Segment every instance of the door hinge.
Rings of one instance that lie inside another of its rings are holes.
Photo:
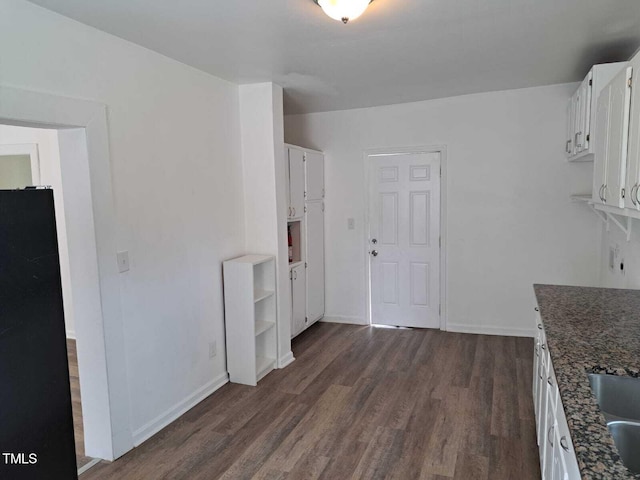
[[[587,142],[590,141],[590,134],[587,134],[586,136],[586,140]]]
[[[307,157],[306,153],[303,153],[303,162],[306,162]]]
[[[322,208],[322,212],[326,211],[325,210],[325,205],[326,204],[322,203],[322,207],[320,208]]]
[[[441,249],[441,237],[439,237],[439,246]]]
[[[293,272],[294,271],[290,270],[290,276],[289,274],[290,280],[293,280]]]
[[[304,209],[304,213],[308,212],[307,211],[307,207],[305,205]]]
[[[305,189],[304,194],[304,198],[307,198],[307,192]]]
[[[306,261],[305,264],[305,268],[308,268],[308,265]]]
[[[593,85],[593,81],[591,78],[589,81],[589,86],[592,86]]]
[[[621,191],[621,198],[623,198],[624,200],[625,196],[625,188],[622,188]]]
[[[631,88],[632,88],[632,85],[633,77],[630,77],[628,80],[628,87]]]

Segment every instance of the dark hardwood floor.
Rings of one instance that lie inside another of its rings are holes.
[[[225,386],[136,449],[110,465],[104,461],[81,476],[81,480],[164,479],[350,479],[442,480],[447,479],[540,479],[531,391],[533,339],[456,334],[430,330],[386,329],[318,323],[292,342],[296,361],[285,369],[272,372],[256,388],[232,384]]]
[[[67,347],[71,393],[73,418],[75,442],[77,467],[80,468],[90,462],[93,459],[84,455],[84,433],[82,419],[82,409],[79,382],[78,365],[77,356],[76,341],[71,339],[67,339]]]

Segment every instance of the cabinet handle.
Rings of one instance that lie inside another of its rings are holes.
[[[602,184],[599,191],[599,197],[602,202],[604,202],[604,199],[602,195],[602,191],[604,187],[604,184]]]
[[[288,216],[289,218],[292,217],[292,211],[291,207],[288,207]]]
[[[605,184],[604,183],[602,191],[603,193],[603,201],[605,204],[607,200],[606,197],[607,185]]]
[[[560,445],[565,451],[569,452],[569,448],[566,436],[562,436],[560,440]]]
[[[534,310],[537,312],[539,312],[539,308],[538,307],[534,307]]]
[[[542,324],[538,324],[537,327],[539,330],[542,330],[543,328]]]
[[[570,138],[566,143],[566,153],[571,154],[571,147],[572,141]]]
[[[550,386],[554,386],[553,385],[551,378],[552,377],[548,377],[547,381]]]
[[[549,428],[548,433],[548,438],[549,444],[553,447],[552,437],[551,433],[553,430],[555,426],[556,425],[553,425]]]
[[[639,200],[638,195],[640,188],[640,184],[636,184],[635,187],[635,193],[634,195],[632,191],[632,199],[635,199],[635,204],[639,206],[640,206],[640,198]]]
[[[546,344],[542,344],[541,348],[544,350],[546,350]]]
[[[296,215],[296,211],[295,207],[292,207],[293,215],[291,216],[295,217]]]
[[[635,189],[636,189],[638,185],[636,182],[632,188],[630,193],[630,197],[633,205],[637,205],[637,204],[634,193],[635,193]]]

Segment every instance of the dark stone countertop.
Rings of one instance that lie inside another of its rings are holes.
[[[640,290],[632,290],[543,285],[533,285],[547,338],[547,342],[560,393],[581,473],[583,479],[640,479],[640,475],[633,474],[623,466],[614,443],[591,390],[587,374],[593,372],[640,377]]]

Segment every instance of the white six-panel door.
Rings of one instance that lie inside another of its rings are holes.
[[[371,319],[373,324],[430,328],[440,328],[439,302],[440,298],[440,152],[429,153],[386,155],[372,155],[368,157],[369,167],[369,247],[371,302]]]

